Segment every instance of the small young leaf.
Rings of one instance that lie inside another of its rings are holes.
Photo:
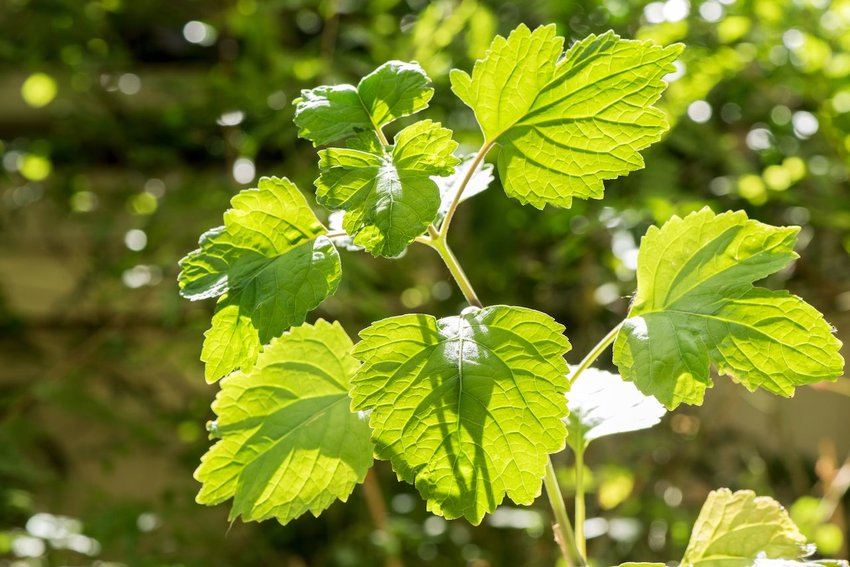
[[[400,478],[415,485],[427,502],[428,509],[449,519],[463,516],[476,525],[507,496],[518,504],[529,504],[539,495],[548,454],[564,448],[566,429],[561,419],[568,413],[564,393],[568,386],[563,355],[570,347],[562,326],[543,313],[520,307],[494,306],[438,320],[428,315],[405,315],[376,322],[360,333],[362,340],[355,348],[354,356],[365,363],[352,380],[352,409],[372,411],[370,418],[378,458],[389,459]]]
[[[315,325],[302,325],[273,340],[260,355],[252,371],[234,373],[223,380],[213,408],[217,415],[215,435],[221,439],[204,455],[194,477],[204,484],[197,497],[198,503],[214,505],[233,497],[230,518],[257,521],[273,518],[284,524],[308,511],[317,516],[337,499],[346,501],[357,483],[362,482],[373,461],[369,429],[366,422],[350,411],[349,380],[360,364],[350,355],[353,344],[339,324],[318,320]]]
[[[567,396],[570,414],[566,420],[569,432],[567,441],[574,451],[583,451],[592,440],[605,436],[650,428],[658,423],[667,411],[654,397],[644,395],[631,383],[623,381],[620,375],[590,367],[586,369],[572,384]]]
[[[708,366],[713,362],[718,371],[751,390],[761,387],[777,395],[792,396],[796,386],[834,379],[843,373],[843,359],[839,353],[840,343],[820,313],[801,299],[786,292],[753,287],[752,283],[786,266],[797,257],[793,248],[799,228],[769,226],[747,218],[744,212],[716,214],[706,208],[683,219],[674,217],[660,229],[653,227],[643,236],[638,258],[638,289],[633,305],[614,345],[614,360],[625,379],[633,381],[642,392],[654,396],[671,409],[682,403],[701,404],[705,389],[712,385]]]
[[[449,175],[459,160],[451,154],[458,145],[451,139],[451,131],[429,120],[415,123],[399,132],[389,153],[374,153],[357,149],[332,148],[320,151],[320,175],[316,182],[318,202],[332,209],[342,209],[346,211],[343,224],[356,245],[362,246],[372,254],[391,257],[399,255],[417,236],[422,234],[435,218],[440,204],[439,190],[431,177]]]
[[[779,503],[769,497],[756,497],[755,493],[747,490],[734,492],[724,488],[710,493],[698,517],[682,561],[682,567],[750,567],[761,564],[756,560],[794,560],[807,557],[814,551],[813,546],[807,544],[806,539]]]
[[[224,226],[207,232],[201,239],[199,248],[180,261],[182,270],[178,279],[182,296],[195,300],[220,296],[211,329],[207,332],[201,359],[207,363],[205,374],[208,381],[214,381],[237,368],[250,369],[262,346],[289,327],[303,322],[307,313],[336,291],[341,272],[338,253],[331,242],[323,235],[326,231],[310,209],[297,187],[287,179],[261,178],[258,189],[243,190],[231,200],[232,208],[224,213]]]
[[[484,59],[476,62],[471,76],[459,70],[453,70],[450,77],[454,93],[474,111],[487,143],[498,143],[501,147],[498,159],[499,172],[507,195],[541,209],[547,204],[569,208],[573,198],[602,198],[603,182],[643,167],[643,160],[638,152],[658,140],[668,127],[662,111],[652,107],[666,86],[661,78],[674,70],[672,63],[682,51],[681,44],[663,48],[646,42],[623,40],[611,31],[600,36],[592,35],[572,46],[561,59],[564,39],[555,35],[555,25],[542,26],[533,31],[521,24],[507,39],[497,35]]]
[[[474,159],[474,155],[462,156],[460,163],[452,174],[448,176],[434,178],[440,191],[441,201],[438,212],[436,224],[440,224],[447,213],[456,190],[459,184],[467,174]],[[464,189],[460,203],[486,190],[494,179],[492,165],[481,161]]]
[[[429,87],[430,79],[416,62],[389,61],[362,79],[357,87],[350,85],[322,86],[309,90],[303,90],[300,97],[293,102],[296,106],[294,120],[299,129],[298,136],[310,140],[316,145],[325,145],[351,136],[362,130],[378,129],[397,119],[420,111],[427,107],[434,90]]]

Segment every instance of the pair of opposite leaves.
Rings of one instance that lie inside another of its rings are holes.
[[[561,326],[542,313],[518,307],[496,306],[440,320],[422,314],[381,320],[364,331],[351,359],[351,342],[338,325],[301,326],[275,340],[336,289],[340,274],[338,253],[298,190],[288,180],[262,179],[258,190],[241,192],[225,215],[225,226],[203,235],[200,249],[184,259],[180,289],[192,299],[222,295],[203,352],[211,381],[238,367],[242,370],[226,379],[214,407],[219,417],[215,434],[223,438],[206,455],[196,475],[204,484],[198,500],[212,504],[234,496],[233,515],[249,520],[275,517],[284,522],[307,511],[318,513],[337,498],[345,499],[371,464],[372,453],[391,460],[400,477],[415,484],[433,510],[448,517],[464,516],[476,524],[507,495],[519,503],[529,503],[539,494],[546,458],[564,447],[567,379],[563,354],[570,348]],[[795,386],[834,377],[843,369],[837,343],[820,314],[797,297],[752,287],[753,283],[791,262],[796,229],[767,227],[740,213],[717,215],[705,210],[649,231],[641,243],[636,301],[614,347],[615,359],[625,377],[672,408],[682,402],[700,403],[709,381],[709,362],[747,386],[790,396]],[[541,207],[546,202],[567,206],[572,197],[601,196],[602,180],[642,166],[637,150],[658,138],[665,127],[662,115],[651,106],[663,88],[662,77],[680,48],[660,48],[606,34],[576,43],[559,62],[562,41],[549,26],[532,32],[522,26],[507,39],[498,38],[470,77],[454,72],[453,88],[475,111],[488,143],[500,144],[499,167],[507,193]],[[319,143],[349,135],[349,149],[325,150],[318,187],[320,199],[346,210],[346,227],[359,243],[376,254],[425,230],[397,231],[398,212],[425,210],[404,197],[412,186],[424,195],[440,191],[429,176],[449,173],[454,141],[429,120],[416,123],[397,134],[395,146],[383,147],[366,128],[364,115],[375,128],[422,107],[430,96],[379,96],[386,65],[353,87],[322,87],[304,93],[301,132]],[[337,90],[364,109],[357,119],[309,122],[330,109],[338,110]],[[371,430],[349,410],[349,389],[354,409],[371,410]],[[569,159],[577,174],[557,160]],[[397,72],[412,72],[403,63]]]

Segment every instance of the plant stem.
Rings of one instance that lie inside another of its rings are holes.
[[[587,564],[576,543],[575,535],[568,517],[562,493],[559,486],[552,462],[550,457],[547,464],[544,479],[544,483],[549,501],[555,517],[556,522],[553,526],[556,540],[569,567],[583,567]]]
[[[582,555],[586,557],[586,539],[584,533],[584,526],[586,513],[585,508],[584,463],[584,449],[583,447],[575,451],[575,481],[576,485],[575,502],[575,512],[574,516],[575,522],[575,536],[578,550]]]
[[[493,146],[495,142],[488,142],[483,145],[476,154],[465,175],[456,190],[445,217],[440,227],[438,239],[445,239],[456,209],[460,201],[464,191],[479,165],[489,151]]]
[[[448,268],[468,303],[472,306],[481,308],[482,304],[476,294],[470,282],[457,259],[454,255],[444,238],[439,238],[435,239],[431,239],[429,245],[436,250]]]
[[[624,322],[621,322],[616,326],[602,339],[594,347],[584,358],[570,376],[569,380],[572,385],[581,373],[593,364],[606,348],[614,342]]]
[[[373,124],[373,127],[376,134],[380,142],[383,146],[385,146],[389,145],[389,143],[381,128],[376,125]]]
[[[470,181],[475,171],[494,144],[492,141],[483,145],[473,159],[468,170],[456,190],[445,217],[438,231],[431,225],[428,229],[429,236],[419,236],[416,241],[434,248],[445,263],[469,304],[480,308],[482,305],[460,264],[448,245],[447,238],[449,227],[464,190]],[[545,468],[544,484],[556,522],[553,526],[556,540],[569,567],[586,567],[587,563],[576,545],[575,535],[567,513],[562,495],[550,457]]]

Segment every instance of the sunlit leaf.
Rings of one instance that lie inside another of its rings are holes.
[[[399,255],[417,236],[422,235],[435,218],[440,204],[439,189],[431,177],[449,175],[459,160],[451,154],[458,145],[451,139],[451,131],[429,120],[416,123],[402,130],[395,138],[395,144],[386,152],[375,153],[358,149],[331,148],[319,152],[321,173],[316,182],[318,202],[330,208],[346,210],[342,225],[353,238],[353,243],[376,255],[393,257]]]
[[[298,136],[311,140],[316,145],[324,145],[353,135],[361,130],[378,129],[401,117],[418,112],[427,107],[433,93],[429,78],[416,62],[389,61],[362,79],[357,87],[350,85],[322,86],[302,91],[301,96],[293,102],[296,106],[294,120],[299,129]]]
[[[567,440],[573,450],[582,451],[593,440],[604,436],[650,428],[658,423],[666,412],[665,408],[653,397],[644,395],[631,383],[623,381],[620,375],[590,367],[584,370],[572,384],[567,396],[570,414],[565,421],[568,425],[569,435]]]
[[[218,417],[213,428],[214,435],[221,439],[204,455],[194,477],[204,484],[197,498],[198,503],[213,505],[234,498],[229,518],[250,521],[274,518],[284,524],[308,511],[317,516],[337,500],[346,501],[357,483],[362,482],[373,461],[369,429],[365,421],[350,410],[349,381],[360,364],[351,356],[352,343],[340,325],[320,320],[314,325],[302,325],[273,340],[265,349],[250,372],[237,372],[222,380],[213,408]]]
[[[745,212],[715,214],[707,208],[683,218],[674,217],[660,229],[652,227],[642,239],[638,260],[638,287],[634,303],[614,345],[614,360],[625,379],[633,381],[642,392],[654,396],[671,409],[682,403],[700,404],[705,390],[713,384],[708,370],[711,363],[722,373],[751,390],[762,388],[779,395],[792,396],[796,386],[834,379],[843,373],[843,360],[839,353],[841,344],[819,311],[789,292],[753,287],[752,283],[781,269],[798,257],[793,250],[798,227],[772,227],[747,218]]]
[[[288,179],[262,178],[258,189],[243,190],[231,200],[232,208],[224,213],[224,226],[211,230],[202,236],[199,247],[182,260],[179,284],[182,295],[194,300],[220,296],[211,329],[207,332],[201,359],[207,363],[206,380],[213,381],[238,368],[249,370],[264,344],[291,326],[301,324],[309,312],[336,290],[340,277],[339,257],[332,243],[323,235],[326,231],[310,209],[300,191]]]
[[[570,346],[560,325],[543,313],[520,307],[494,306],[478,310],[471,308],[458,316],[438,320],[428,315],[405,315],[376,322],[360,333],[363,340],[355,347],[354,356],[365,363],[352,380],[352,409],[371,410],[370,420],[378,458],[389,459],[400,478],[415,485],[427,502],[428,509],[449,518],[464,517],[476,524],[503,501],[505,494],[518,504],[530,504],[539,494],[548,454],[564,448],[566,429],[561,419],[568,413],[564,393],[568,386],[563,356]]]
[[[666,86],[661,78],[675,69],[672,64],[682,50],[681,44],[664,48],[645,42],[624,40],[612,32],[590,36],[570,47],[562,58],[564,39],[555,35],[555,25],[542,26],[532,31],[520,24],[506,39],[497,35],[484,59],[476,62],[471,76],[457,69],[451,72],[452,91],[474,111],[487,143],[499,144],[498,169],[507,194],[541,209],[546,204],[570,207],[573,199],[602,198],[604,181],[644,167],[639,151],[658,140],[668,127],[663,112],[653,106]]]
[[[763,564],[756,561],[801,559],[810,555],[814,550],[780,504],[769,497],[758,497],[750,490],[734,492],[724,488],[710,493],[698,517],[682,561],[682,567],[750,567]],[[766,562],[765,566],[775,564]],[[785,565],[781,562],[775,565]]]

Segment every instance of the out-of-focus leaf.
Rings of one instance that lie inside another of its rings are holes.
[[[770,497],[757,497],[754,492],[746,490],[734,492],[724,488],[710,493],[698,517],[682,561],[682,567],[750,567],[761,564],[756,560],[793,560],[807,558],[814,550],[781,505]]]
[[[649,428],[657,424],[667,411],[653,396],[647,396],[640,392],[634,384],[623,381],[620,375],[590,367],[584,370],[572,384],[567,396],[570,415],[565,419],[569,433],[567,443],[576,451],[583,451],[592,440],[605,436]]]

